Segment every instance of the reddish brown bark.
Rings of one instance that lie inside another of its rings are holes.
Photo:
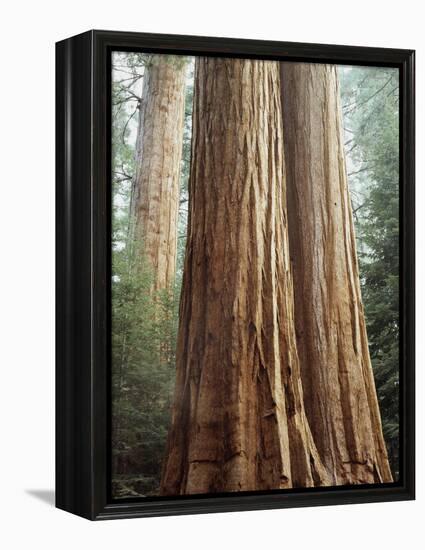
[[[338,81],[335,66],[315,64],[281,63],[281,81],[284,124],[285,150],[287,163],[289,240],[294,278],[295,300],[295,320],[306,411],[317,447],[333,484],[349,484],[387,482],[392,480],[382,430],[379,410],[369,352],[360,287],[352,212],[348,188],[342,136],[341,111],[339,100]]]
[[[137,165],[132,209],[135,220],[134,236],[152,272],[152,291],[170,287],[174,282],[177,247],[177,227],[179,203],[180,168],[182,155],[185,91],[185,59],[177,56],[152,55],[145,68],[139,120],[136,157]]]
[[[190,185],[190,214],[180,314],[175,400],[161,487],[162,495],[193,493],[271,489],[328,484],[329,480],[319,458],[305,415],[293,320],[293,290],[288,249],[279,66],[276,62],[211,58],[198,58],[196,64]]]

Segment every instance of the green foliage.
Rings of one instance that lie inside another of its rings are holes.
[[[394,477],[398,476],[399,398],[399,126],[398,71],[394,69],[352,67],[341,71],[342,97],[350,177],[350,185],[354,191],[352,196],[358,243],[362,293],[365,309],[370,350],[380,406],[384,432]]]
[[[178,315],[179,288],[153,293],[152,288],[153,277],[143,257],[136,262],[135,258],[140,257],[135,250],[132,258],[128,258],[127,249],[114,252],[112,292],[113,325],[112,330],[112,359],[114,367],[112,372],[113,420],[112,441],[114,472],[131,488],[142,487],[141,478],[150,478],[150,482],[145,484],[144,490],[148,495],[158,489],[161,465],[168,428],[175,371],[175,352]]]
[[[175,377],[175,355],[178,319],[178,309],[186,238],[188,183],[190,156],[193,67],[189,67],[186,103],[181,182],[177,268],[175,287],[169,290],[153,291],[153,274],[143,254],[143,243],[133,241],[130,214],[135,168],[135,152],[138,118],[138,97],[141,93],[143,72],[153,56],[116,53],[113,60],[112,164],[113,182],[112,267],[112,475],[113,494],[117,497],[157,494],[168,430]],[[169,63],[180,63],[181,59],[169,55]]]

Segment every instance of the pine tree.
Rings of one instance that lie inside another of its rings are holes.
[[[362,292],[365,308],[370,349],[383,423],[383,427],[394,478],[398,478],[399,416],[399,217],[399,87],[397,69],[353,67],[340,71],[346,131],[346,152],[351,165],[350,185],[356,190],[353,196],[353,206],[356,213],[356,227],[361,245],[359,256]]]
[[[161,147],[160,128],[171,133],[176,123],[173,115],[187,103],[184,123],[190,127],[190,99],[181,98],[181,82],[182,66],[177,66],[179,89],[173,96],[179,107],[165,111],[160,106],[171,98],[156,93],[161,74],[165,72],[168,87],[161,86],[162,93],[173,88],[175,67],[167,56],[165,60],[137,54],[116,54],[115,63],[119,68],[114,73],[113,100],[113,157],[112,292],[112,410],[113,493],[115,497],[157,494],[159,487],[160,471],[170,416],[170,407],[173,390],[178,307],[181,277],[174,278],[177,244],[177,231],[161,234],[164,251],[175,250],[170,257],[169,270],[160,272],[167,278],[158,278],[158,271],[163,265],[154,263],[144,249],[144,242],[139,233],[140,225],[134,230],[137,201],[132,184],[150,185],[150,191],[154,190],[152,179],[166,191],[164,181],[172,184],[164,198],[168,207],[177,207],[177,213],[171,214],[176,225],[180,207],[176,193],[186,186],[184,172],[188,163],[187,150],[182,143],[183,123],[174,131],[178,134],[172,146],[176,156],[167,163],[167,169],[175,171],[170,182],[164,165],[159,171],[155,169]],[[146,129],[135,122],[141,95],[143,117],[152,119]],[[156,137],[151,142],[153,118],[160,116],[162,125],[156,124]],[[156,160],[147,165],[148,148]],[[139,86],[145,75],[150,78],[150,83]],[[149,242],[152,253],[157,231]],[[137,134],[139,138],[139,154],[135,154]],[[153,218],[163,227],[164,217]],[[183,171],[179,170],[183,147]],[[174,242],[163,243],[164,235]],[[151,217],[159,210],[149,208]],[[167,113],[171,121],[167,126]]]

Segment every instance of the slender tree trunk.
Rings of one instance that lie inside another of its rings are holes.
[[[212,58],[198,58],[196,62],[194,102],[189,224],[180,314],[180,325],[177,349],[177,374],[175,400],[161,487],[162,495],[176,494],[271,489],[328,484],[328,479],[317,453],[305,415],[293,324],[293,291],[288,252],[279,67],[276,62]]]
[[[137,243],[141,244],[142,256],[147,259],[153,275],[153,291],[170,287],[174,282],[177,246],[177,227],[179,204],[179,183],[183,141],[185,90],[185,59],[178,56],[152,55],[145,69],[139,119],[136,158],[137,163],[132,210],[135,221],[134,235]]]
[[[287,162],[289,240],[294,279],[296,332],[307,416],[321,457],[334,484],[352,484],[392,481],[383,435],[378,404],[369,354],[363,307],[361,299],[352,212],[347,182],[336,66],[312,64],[281,63],[281,82],[284,124],[285,150]]]

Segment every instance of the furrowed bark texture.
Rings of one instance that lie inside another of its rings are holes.
[[[287,177],[287,189],[289,239],[295,289],[295,320],[306,411],[317,447],[333,484],[351,484],[388,482],[392,480],[383,436],[379,409],[369,354],[363,307],[361,298],[352,211],[347,182],[336,66],[313,64],[281,63],[281,80]]]
[[[177,373],[174,408],[161,487],[163,495],[231,491],[271,489],[329,484],[314,444],[304,410],[293,318],[293,289],[290,269],[285,204],[285,187],[279,67],[278,62],[209,58],[198,58],[196,62],[194,100],[192,155],[190,182],[190,212],[177,350]]]
[[[141,249],[152,270],[154,291],[168,287],[174,283],[177,247],[177,226],[179,206],[179,184],[183,139],[185,88],[185,62],[181,57],[162,55],[153,55],[145,69],[139,119],[139,127],[137,139],[136,162],[137,163],[132,210],[135,221],[134,235],[137,243],[141,243]]]

